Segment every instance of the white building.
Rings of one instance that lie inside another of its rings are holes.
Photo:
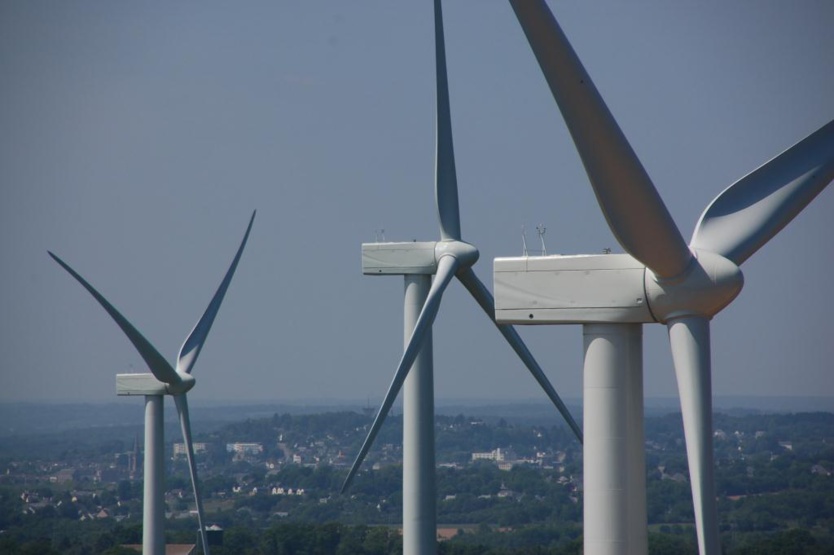
[[[489,460],[497,462],[501,462],[505,461],[508,457],[506,451],[502,451],[500,447],[494,450],[489,452],[473,452],[471,456],[473,461],[480,460]]]
[[[182,457],[187,457],[187,451],[185,443],[173,443],[173,458],[176,459]],[[207,443],[193,443],[194,455],[207,452]]]
[[[260,443],[231,443],[226,445],[226,451],[229,452],[244,456],[258,455],[264,452],[263,445]]]

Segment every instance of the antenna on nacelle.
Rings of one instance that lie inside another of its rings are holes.
[[[384,227],[379,229],[375,230],[375,241],[376,243],[385,242],[385,231]]]
[[[525,227],[523,224],[521,227],[521,233],[523,248],[523,256],[528,256],[528,250],[526,242],[526,236]]]
[[[546,248],[544,240],[544,235],[546,231],[546,227],[542,224],[539,224],[536,228],[540,241],[542,249],[541,250],[541,255],[546,257],[547,253]]]

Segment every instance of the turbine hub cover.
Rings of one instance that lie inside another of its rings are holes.
[[[467,242],[452,240],[454,241],[441,241],[435,244],[435,257],[438,262],[444,256],[451,256],[455,258],[462,267],[470,267],[475,264],[479,257],[479,252],[477,248]]]
[[[179,382],[166,384],[166,390],[171,395],[178,395],[186,393],[193,388],[196,382],[195,378],[191,374],[185,373],[178,373],[180,380]]]
[[[659,321],[665,323],[671,318],[696,315],[711,318],[730,303],[741,291],[743,284],[743,274],[736,264],[720,255],[707,251],[693,249],[694,257],[690,266],[682,277],[667,279],[658,278],[654,273],[647,269],[645,276],[645,286],[649,307],[654,317]]]

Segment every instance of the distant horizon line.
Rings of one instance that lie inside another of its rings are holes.
[[[306,397],[289,399],[243,398],[209,399],[195,398],[190,404],[197,406],[242,406],[273,405],[302,406],[356,406],[376,408],[382,398],[368,397],[364,398],[348,397]],[[812,405],[822,404],[834,408],[834,396],[816,395],[748,395],[728,394],[713,396],[713,404],[726,407],[726,403],[744,403],[738,408],[746,408],[746,404],[751,403],[758,405],[775,401],[779,404],[786,402],[793,403],[810,401]],[[436,406],[478,406],[486,404],[499,406],[529,404],[548,406],[549,400],[536,397],[503,398],[495,397],[438,397],[434,400]],[[50,399],[0,399],[1,405],[28,404],[59,405],[103,405],[124,403],[126,399],[86,399],[52,398]],[[657,407],[670,404],[679,405],[679,397],[674,395],[645,396],[645,406]],[[582,406],[582,397],[562,397],[567,405]],[[143,397],[137,396],[137,401]]]

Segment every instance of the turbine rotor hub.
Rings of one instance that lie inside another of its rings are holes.
[[[730,303],[741,291],[744,281],[742,272],[737,265],[723,256],[707,251],[692,249],[694,257],[689,267],[683,275],[668,279],[659,278],[647,267],[644,282],[648,303],[652,313],[657,320],[664,323],[673,318],[685,316],[700,316],[711,318]]]
[[[451,256],[455,258],[462,267],[470,267],[476,263],[479,257],[479,252],[476,247],[466,242],[454,240],[444,240],[436,243],[435,250],[435,258],[438,262],[443,256]]]
[[[173,395],[180,395],[185,393],[192,389],[196,382],[195,378],[191,374],[185,373],[178,373],[180,380],[175,383],[168,383],[165,387],[168,394]]]

